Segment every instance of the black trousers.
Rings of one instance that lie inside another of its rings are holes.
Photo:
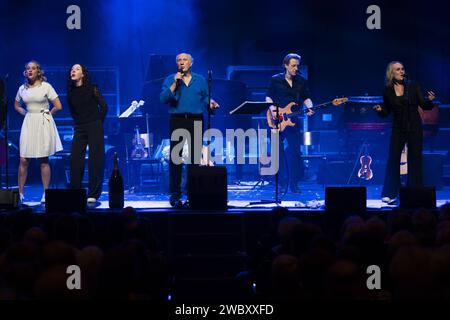
[[[384,186],[382,192],[382,197],[396,198],[398,194],[401,185],[400,178],[400,165],[401,153],[406,142],[408,145],[407,159],[408,165],[408,170],[407,185],[411,187],[421,187],[423,184],[422,149],[423,141],[423,135],[422,130],[408,131],[401,131],[400,129],[392,128],[388,160],[386,169]]]
[[[87,124],[75,125],[70,164],[71,165],[70,184],[70,188],[81,188],[85,164],[86,147],[89,145],[88,173],[89,175],[88,192],[88,196],[97,199],[101,196],[104,173],[104,160],[105,156],[104,145],[104,135],[103,124],[101,120],[98,120]]]
[[[187,141],[189,153],[189,163],[191,164],[200,163],[203,137],[203,114],[172,114],[170,120],[170,133],[171,137],[170,146],[170,160],[169,164],[170,186],[170,191],[171,197],[177,199],[181,198],[181,184],[183,163],[179,164],[174,163],[172,156],[172,150],[184,139],[182,138],[176,141],[172,141],[172,133],[178,129],[184,129],[188,131],[191,138]],[[196,134],[201,136],[194,136],[194,127],[196,120],[202,131]],[[195,148],[194,139],[197,139],[197,151]],[[181,159],[182,151],[181,149],[178,155]]]
[[[301,157],[301,152],[300,150],[302,139],[301,133],[298,129],[287,128],[280,136],[280,157],[279,161],[280,167],[280,179],[282,184],[287,184],[288,179],[291,186],[297,186],[297,183],[303,178],[304,172],[304,166]],[[287,143],[287,148],[284,148],[284,139]]]

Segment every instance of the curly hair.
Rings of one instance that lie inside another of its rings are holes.
[[[25,69],[23,73],[23,75],[25,78],[24,84],[27,88],[29,86],[27,76],[27,68],[29,64],[35,64],[37,68],[38,72],[37,76],[37,80],[42,82],[47,81],[47,80],[44,74],[45,74],[44,70],[41,67],[40,63],[35,60],[32,60],[25,64]]]

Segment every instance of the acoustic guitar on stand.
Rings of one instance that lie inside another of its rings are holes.
[[[296,122],[292,122],[292,118],[303,115],[310,110],[314,110],[313,111],[329,106],[329,105],[338,106],[347,102],[349,98],[336,98],[331,101],[317,105],[316,105],[311,108],[306,108],[299,111],[293,112],[292,108],[298,104],[294,102],[289,103],[289,104],[282,108],[278,108],[278,128],[282,133],[286,127],[290,126],[292,127],[296,125]],[[276,108],[272,107],[268,109],[266,115],[268,124],[271,129],[276,129],[277,119],[277,113]]]

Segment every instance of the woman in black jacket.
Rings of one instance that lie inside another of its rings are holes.
[[[422,168],[422,150],[423,138],[422,123],[420,115],[418,111],[418,107],[427,110],[432,109],[433,105],[432,101],[435,97],[434,91],[428,91],[428,95],[427,100],[424,99],[419,85],[415,82],[407,80],[407,76],[403,64],[397,61],[393,61],[388,64],[386,71],[386,84],[383,95],[383,105],[378,105],[373,108],[383,117],[393,114],[393,121],[389,152],[384,185],[382,192],[382,201],[388,203],[392,203],[397,196],[400,188],[400,163],[401,153],[406,142],[408,149],[407,157],[408,165],[408,186],[415,187],[419,187],[423,185]]]
[[[68,95],[69,109],[74,121],[74,135],[72,144],[70,184],[72,188],[81,188],[84,169],[86,148],[89,144],[89,152],[88,167],[89,175],[88,196],[87,203],[95,203],[101,194],[104,174],[104,160],[105,156],[104,145],[104,135],[103,124],[108,108],[105,100],[96,86],[91,84],[88,71],[84,65],[76,64],[71,68],[69,76]]]

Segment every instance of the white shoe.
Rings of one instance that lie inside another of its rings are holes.
[[[19,193],[19,204],[23,204],[24,202],[24,195],[21,193]]]
[[[96,203],[97,201],[98,200],[92,197],[88,197],[90,198],[87,198],[87,202],[90,203]]]
[[[389,204],[394,204],[397,200],[396,196],[395,198],[384,197],[380,200],[382,200],[382,202]]]
[[[41,203],[45,203],[46,202],[45,199],[45,191],[43,195],[42,196],[42,197],[40,201]]]

